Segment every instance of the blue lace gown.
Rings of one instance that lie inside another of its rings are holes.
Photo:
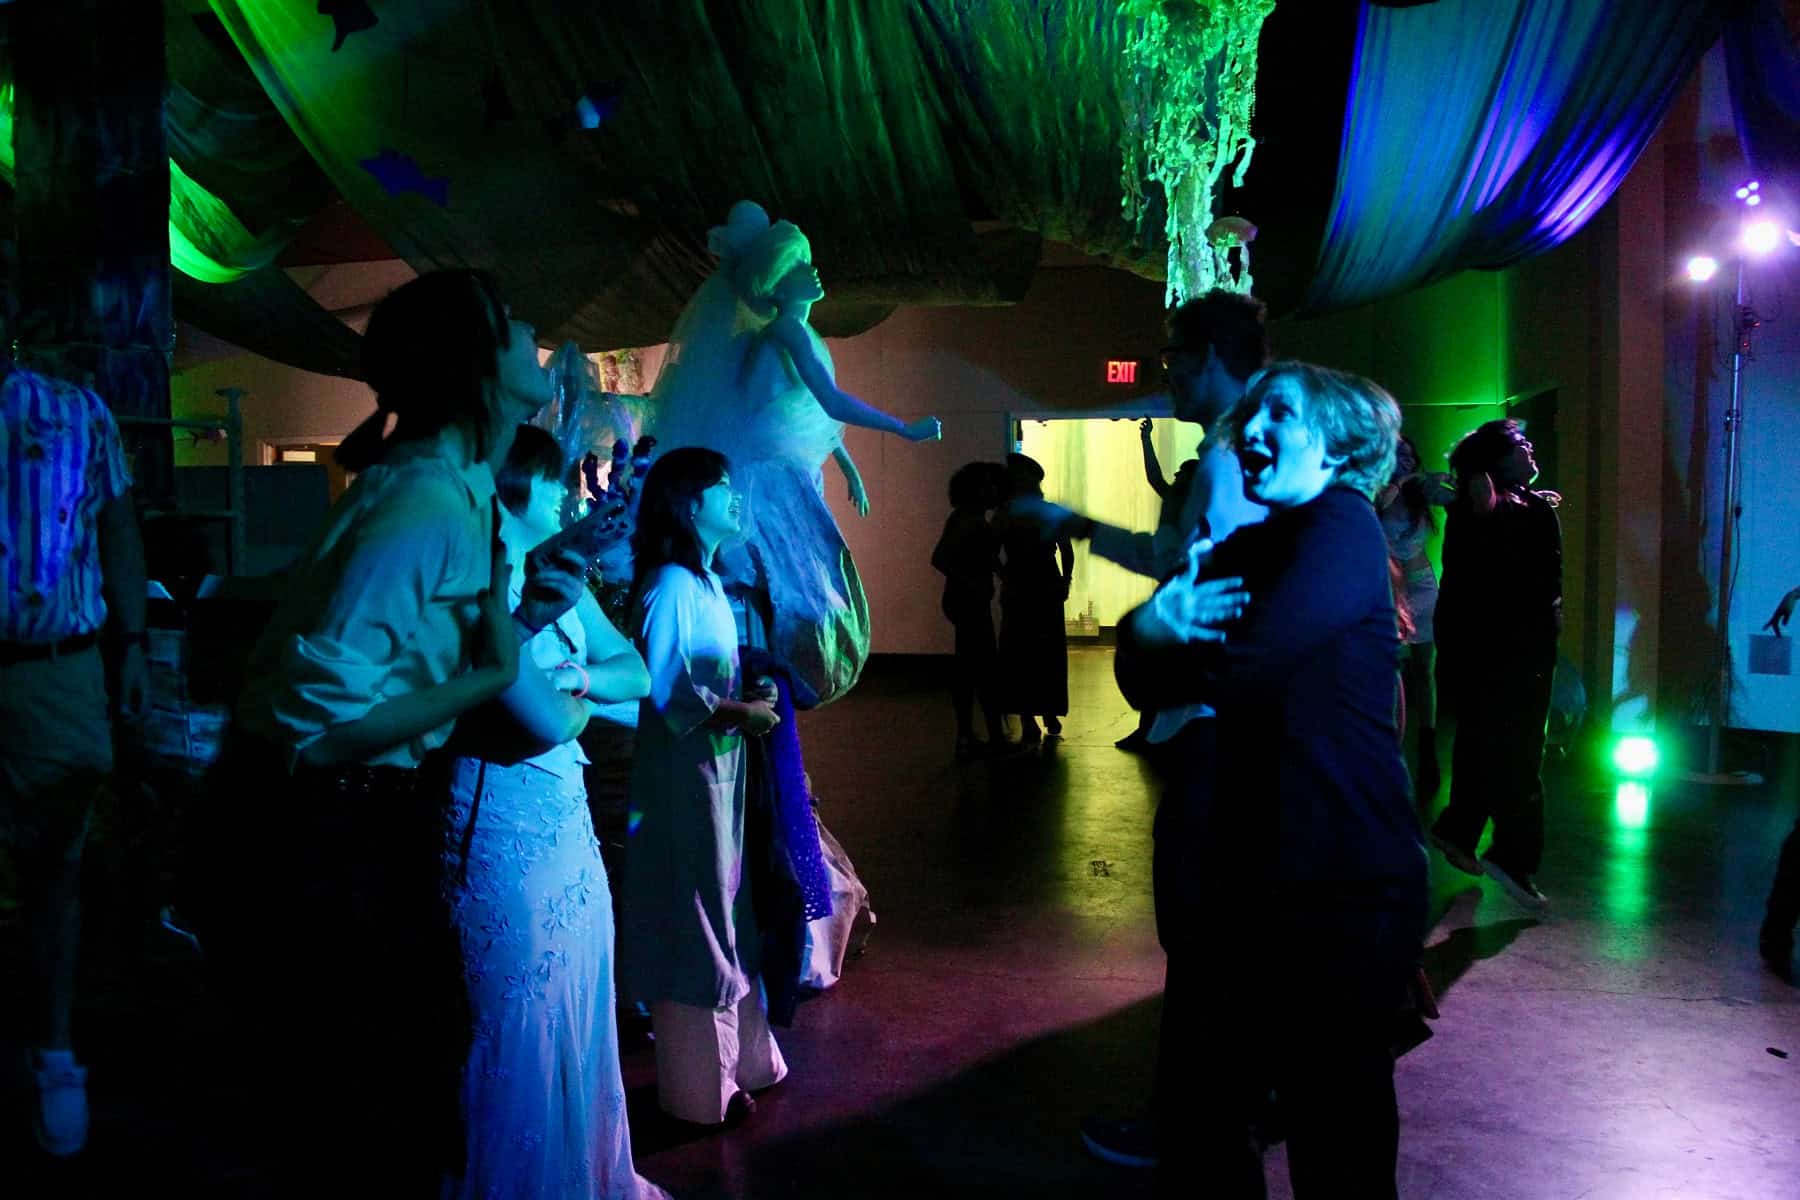
[[[583,788],[581,747],[571,741],[524,763],[508,767],[461,757],[453,766],[450,825],[444,855],[452,912],[460,936],[473,1019],[473,1040],[462,1087],[467,1151],[463,1175],[445,1180],[443,1196],[471,1200],[667,1200],[666,1192],[636,1175],[620,1070],[613,971],[614,923],[610,893]],[[586,659],[585,636],[572,611],[521,650],[540,666]]]

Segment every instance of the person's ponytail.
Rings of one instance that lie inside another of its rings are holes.
[[[386,447],[385,433],[389,415],[387,411],[378,407],[375,412],[348,434],[336,448],[333,455],[336,464],[351,473],[359,473],[380,462]]]

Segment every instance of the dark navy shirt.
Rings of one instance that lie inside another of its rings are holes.
[[[1216,549],[1205,573],[1210,577],[1241,576],[1252,597],[1244,618],[1230,629],[1227,644],[1140,649],[1129,619],[1120,627],[1116,669],[1121,689],[1135,707],[1159,709],[1202,701],[1218,710],[1216,782],[1195,838],[1197,867],[1220,880],[1304,896],[1367,896],[1374,904],[1410,904],[1424,895],[1427,862],[1394,721],[1399,644],[1385,537],[1370,500],[1348,487],[1332,487],[1314,500],[1237,531]]]

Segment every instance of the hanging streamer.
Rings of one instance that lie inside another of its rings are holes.
[[[1248,293],[1252,285],[1246,240],[1214,230],[1213,200],[1220,180],[1235,162],[1231,186],[1241,187],[1256,145],[1250,129],[1255,100],[1258,36],[1275,0],[1126,0],[1120,13],[1130,24],[1125,53],[1128,81],[1122,147],[1125,214],[1140,228],[1155,208],[1155,190],[1161,190],[1167,244],[1166,302],[1170,307],[1217,286]],[[1243,248],[1235,271],[1228,257],[1232,248]]]

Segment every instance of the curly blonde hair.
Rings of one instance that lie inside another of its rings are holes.
[[[1265,397],[1275,391],[1302,402],[1297,407],[1306,426],[1322,439],[1327,455],[1342,459],[1334,482],[1353,488],[1371,499],[1392,475],[1401,420],[1398,404],[1386,390],[1364,377],[1304,362],[1287,360],[1276,362],[1252,376],[1245,394],[1224,420],[1224,434],[1234,444],[1246,424],[1259,409]]]

